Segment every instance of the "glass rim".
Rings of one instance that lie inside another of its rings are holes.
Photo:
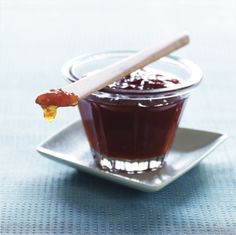
[[[168,60],[175,64],[179,65],[188,72],[190,72],[189,78],[183,84],[174,86],[175,87],[164,88],[145,90],[138,90],[118,89],[114,89],[106,87],[90,95],[96,94],[97,92],[101,93],[123,95],[163,95],[175,92],[182,92],[193,88],[198,85],[201,81],[203,76],[203,72],[199,66],[190,60],[171,55],[169,55],[158,59],[163,61]],[[85,61],[83,61],[87,59],[86,63],[90,60],[96,62],[97,59],[105,59],[112,55],[130,54],[131,55],[138,51],[130,50],[119,50],[115,51],[108,51],[97,53],[84,54],[73,58],[67,62],[62,66],[62,73],[67,82],[77,82],[80,78],[74,75],[72,71],[74,64],[80,62],[82,66]]]

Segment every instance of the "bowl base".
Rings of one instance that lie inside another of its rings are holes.
[[[154,171],[159,169],[163,167],[164,163],[165,154],[164,154],[160,156],[149,159],[139,160],[130,160],[116,159],[108,157],[105,155],[101,154],[96,151],[92,149],[92,153],[95,161],[98,167],[104,170],[115,173],[122,172],[124,172],[128,174],[139,174],[144,173],[147,171]]]

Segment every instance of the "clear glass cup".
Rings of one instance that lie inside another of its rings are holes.
[[[148,170],[156,170],[162,167],[172,144],[184,107],[192,89],[202,80],[202,71],[197,65],[187,60],[171,56],[167,56],[147,66],[170,73],[184,80],[183,85],[177,85],[171,88],[167,88],[148,90],[128,90],[105,88],[92,94],[79,102],[79,108],[85,132],[93,154],[96,164],[103,169],[113,172],[142,173]],[[114,51],[108,52],[81,56],[73,59],[66,63],[63,67],[63,74],[69,82],[74,82],[94,71],[99,70],[128,56],[132,55],[133,51]]]

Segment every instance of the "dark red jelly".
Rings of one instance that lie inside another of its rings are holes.
[[[115,89],[136,90],[150,90],[164,88],[168,88],[181,84],[181,80],[173,77],[169,77],[172,75],[168,74],[169,75],[162,73],[157,73],[157,71],[149,68],[147,69],[140,69],[134,72],[120,80],[108,86],[110,88]]]
[[[107,158],[123,160],[131,160],[143,161],[141,160],[163,157],[170,147],[174,137],[180,118],[185,100],[184,97],[174,94],[170,96],[161,95],[156,92],[148,94],[142,94],[142,91],[149,91],[155,89],[170,87],[180,85],[182,81],[174,77],[166,76],[162,74],[157,74],[152,70],[138,70],[138,71],[109,86],[110,91],[105,91],[100,94],[90,96],[80,101],[79,107],[83,122],[85,131],[91,147],[93,151]],[[123,94],[116,93],[117,89],[125,89],[127,92]],[[137,94],[130,94],[129,91],[137,91]]]

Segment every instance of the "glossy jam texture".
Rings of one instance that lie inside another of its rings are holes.
[[[49,121],[53,120],[55,117],[57,112],[57,108],[59,107],[76,106],[78,103],[78,96],[74,95],[76,94],[66,92],[61,89],[53,89],[48,92],[40,95],[36,98],[35,102],[41,106],[43,110],[44,114],[44,118]]]
[[[79,107],[85,129],[90,145],[93,150],[101,155],[112,159],[121,160],[140,161],[155,158],[162,157],[168,150],[173,141],[174,136],[178,125],[185,101],[183,97],[176,97],[159,99],[151,98],[153,99],[145,98],[140,96],[140,99],[113,99],[91,96],[80,101]],[[155,73],[147,74],[142,70],[132,74],[118,82],[108,86],[113,89],[128,89],[145,90],[162,88],[178,85],[183,81],[169,76],[159,75]]]
[[[177,85],[181,85],[183,82],[180,78],[176,78],[175,76],[170,74],[164,73],[161,71],[157,72],[156,70],[150,68],[146,68],[144,69],[140,69],[134,72],[120,80],[108,86],[110,88],[115,89],[136,90],[148,90],[164,88],[169,88]]]

